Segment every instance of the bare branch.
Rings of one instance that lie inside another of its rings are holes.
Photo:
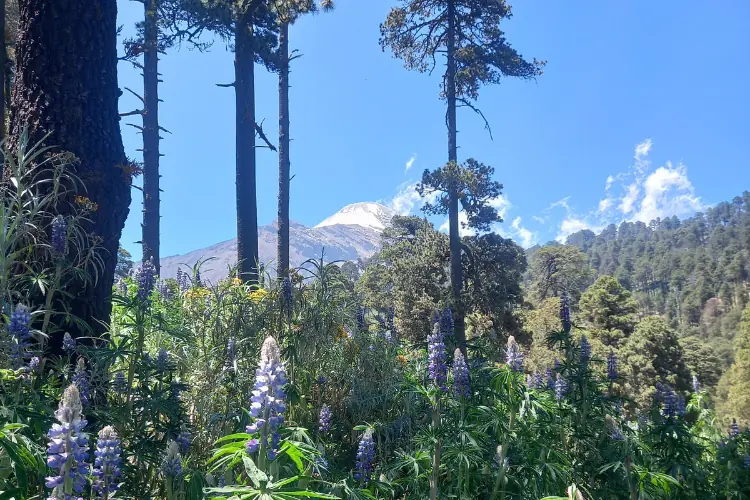
[[[455,99],[463,105],[458,107],[467,107],[471,109],[476,113],[481,116],[485,124],[485,128],[488,132],[492,141],[493,139],[491,128],[489,123],[482,111],[476,107],[464,98],[458,97]]]
[[[277,149],[269,140],[265,134],[262,128],[262,124],[258,124],[258,122],[254,123],[255,129],[258,135],[266,144],[268,148],[275,152],[277,151]]]
[[[225,84],[216,84],[216,86],[221,87],[225,87],[223,88],[229,87],[233,87],[235,86],[235,82],[231,82],[233,83]]]
[[[137,109],[129,112],[121,113],[120,112],[119,116],[122,117],[137,115],[143,115],[143,110]]]
[[[161,126],[159,126],[159,129],[170,134],[172,134],[172,132]]]
[[[134,91],[127,87],[124,87],[125,89],[126,90],[136,97],[143,103],[145,104],[144,98]]]

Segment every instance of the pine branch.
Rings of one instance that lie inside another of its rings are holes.
[[[265,134],[262,128],[262,124],[258,124],[259,123],[254,123],[255,129],[258,135],[266,144],[268,148],[275,152],[277,152],[277,148],[271,143]]]
[[[482,111],[477,108],[473,105],[467,100],[464,98],[458,97],[455,99],[463,105],[459,107],[468,107],[476,113],[481,116],[485,124],[485,128],[488,132],[492,141],[493,139],[491,128],[489,123]]]
[[[124,87],[125,89],[126,90],[136,97],[143,103],[145,104],[145,101],[143,97],[135,92],[131,89],[127,87]]]
[[[120,112],[119,116],[122,117],[137,115],[139,115],[143,116],[144,113],[143,110],[137,109],[129,112],[121,113]]]

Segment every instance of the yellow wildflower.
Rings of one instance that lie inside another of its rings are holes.
[[[82,207],[84,209],[90,211],[98,211],[98,204],[94,202],[88,198],[84,196],[76,196],[75,203]]]
[[[268,290],[267,290],[263,288],[258,288],[249,292],[248,295],[251,300],[255,302],[259,302],[268,294]]]
[[[231,280],[232,285],[237,286],[243,285],[242,284],[242,280],[239,280],[241,279],[234,277],[236,278],[232,278],[232,282]]]
[[[402,366],[406,366],[408,360],[407,359],[403,354],[399,354],[397,357],[397,359],[401,362]]]

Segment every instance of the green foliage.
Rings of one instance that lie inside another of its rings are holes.
[[[656,393],[655,383],[670,385],[674,390],[681,392],[687,391],[691,384],[691,375],[686,366],[682,347],[675,333],[663,319],[653,316],[645,318],[639,323],[634,332],[627,340],[620,351],[620,355],[626,374],[624,385],[638,407],[643,408],[648,406]]]
[[[603,339],[606,344],[616,346],[620,340],[630,335],[636,322],[636,313],[638,309],[638,304],[629,291],[625,290],[616,279],[610,276],[600,276],[594,284],[587,289],[580,297],[579,308],[581,318],[597,329],[605,330]]]
[[[536,250],[530,260],[530,266],[528,276],[530,289],[537,300],[542,301],[549,297],[561,297],[566,294],[576,303],[581,294],[589,283],[590,273],[585,254],[575,247],[567,245],[549,245]]]
[[[744,310],[738,333],[735,339],[734,358],[734,363],[722,380],[727,399],[721,403],[720,410],[726,421],[735,418],[744,426],[750,425],[750,303]]]

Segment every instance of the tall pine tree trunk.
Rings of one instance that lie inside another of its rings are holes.
[[[235,23],[235,77],[236,113],[236,179],[237,225],[237,242],[239,266],[241,277],[245,282],[258,282],[258,234],[256,184],[255,121],[254,78],[254,52],[252,32],[252,15],[247,13]]]
[[[278,226],[277,256],[278,270],[278,276],[281,280],[289,275],[290,215],[290,180],[289,135],[289,68],[288,23],[282,23],[280,27],[279,40],[279,56],[280,62],[279,77],[279,177],[278,212],[277,222]]]
[[[159,168],[160,154],[159,150],[160,134],[158,116],[159,101],[158,96],[159,75],[158,70],[158,0],[145,0],[144,47],[144,65],[143,76],[144,80],[143,139],[143,203],[142,246],[143,260],[152,259],[158,275],[160,270],[160,179]]]
[[[454,330],[457,343],[462,352],[466,356],[466,346],[464,312],[461,295],[463,281],[461,259],[461,243],[459,231],[459,201],[454,182],[449,190],[449,227],[451,284],[454,306]],[[448,0],[447,11],[448,20],[447,39],[447,69],[445,78],[447,106],[448,150],[449,162],[457,163],[457,132],[456,109],[456,91],[455,76],[456,72],[455,55],[455,29],[456,13],[454,0]]]
[[[48,132],[46,144],[74,154],[78,160],[70,169],[85,185],[87,197],[98,205],[98,209],[90,214],[91,224],[86,229],[101,239],[103,270],[95,284],[86,286],[83,280],[72,284],[65,290],[70,296],[71,313],[88,323],[94,334],[102,333],[104,328],[100,322],[108,322],[111,310],[110,300],[121,232],[127,217],[131,200],[130,179],[119,126],[117,72],[117,0],[20,0],[19,32],[16,49],[16,69],[12,105],[11,147],[17,147],[22,130],[27,127],[31,144],[43,139]],[[62,335],[56,335],[49,341],[53,352],[60,352]],[[84,333],[72,325],[68,328],[74,336]]]

